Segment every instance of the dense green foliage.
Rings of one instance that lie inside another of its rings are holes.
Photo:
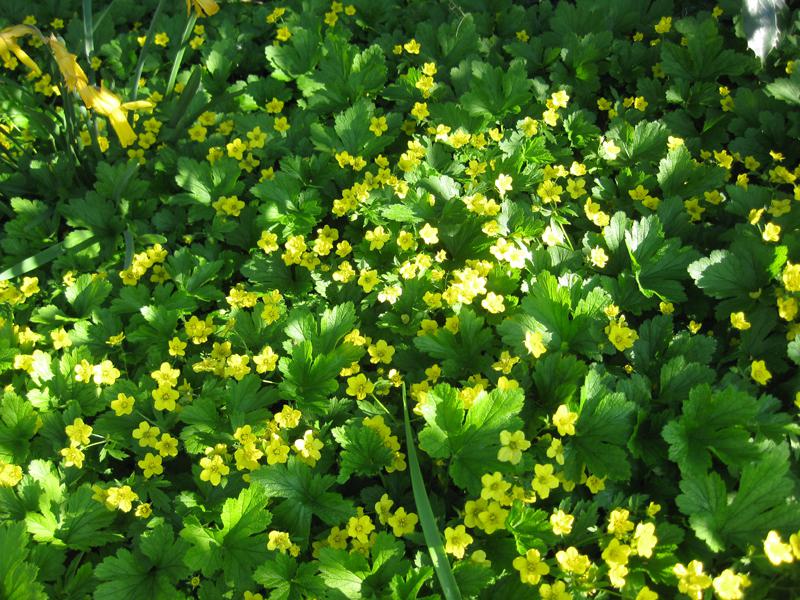
[[[784,12],[784,35],[755,54],[748,49],[738,1],[617,0],[525,3],[508,0],[286,2],[3,0],[0,32],[0,599],[418,598],[788,598],[800,588],[798,445],[800,393],[800,97],[800,11]]]

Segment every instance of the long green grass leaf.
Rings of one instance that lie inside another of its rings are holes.
[[[165,92],[165,96],[169,96],[173,90],[188,42],[194,27],[197,20],[196,14],[192,12],[189,17],[183,33],[180,45],[177,51],[172,65]]]
[[[446,600],[461,600],[461,594],[445,552],[443,543],[425,487],[418,461],[411,427],[406,398],[405,385],[402,389],[406,441],[407,445],[408,465],[416,507],[425,539],[433,564],[436,573]]]
[[[8,280],[25,273],[29,272],[46,264],[52,261],[67,251],[77,252],[84,248],[89,246],[97,241],[97,236],[91,236],[71,246],[66,246],[63,241],[53,245],[40,252],[25,259],[0,273],[0,281]]]
[[[146,36],[145,41],[141,49],[134,75],[134,79],[131,97],[132,102],[136,100],[138,95],[139,81],[140,81],[145,59],[153,38],[157,21],[165,3],[165,0],[160,0],[153,14]]]

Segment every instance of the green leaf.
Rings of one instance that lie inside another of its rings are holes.
[[[50,507],[42,507],[41,513],[29,513],[26,518],[28,529],[37,541],[48,542],[76,550],[87,551],[93,547],[102,546],[118,535],[105,530],[114,520],[115,515],[94,499],[92,489],[88,484],[84,484],[71,493],[58,508],[58,512],[53,513]]]
[[[322,595],[325,589],[316,575],[317,567],[316,563],[300,563],[292,557],[282,553],[275,553],[272,557],[257,568],[253,576],[254,581],[262,585],[269,590],[274,590],[269,597],[274,600],[301,600],[305,598]]]
[[[311,71],[319,61],[320,55],[320,47],[321,38],[319,33],[313,28],[300,27],[295,29],[289,41],[283,44],[267,45],[265,49],[266,59],[274,70],[272,76],[280,80],[287,81],[298,77]]]
[[[589,371],[581,391],[581,402],[578,419],[575,425],[575,435],[567,438],[564,445],[565,471],[570,479],[577,480],[585,465],[590,474],[619,481],[627,481],[631,475],[631,468],[629,456],[625,449],[633,430],[633,422],[636,405],[619,392],[611,392],[609,385],[611,377],[602,375],[595,367]]]
[[[172,527],[159,519],[154,519],[151,528],[142,533],[138,539],[137,548],[132,552],[126,549],[119,550],[115,556],[108,556],[97,567],[95,575],[101,582],[95,592],[95,598],[106,600],[117,598],[124,600],[134,600],[143,596],[163,598],[181,598],[182,596],[175,587],[175,582],[189,575],[189,571],[183,563],[183,557],[189,545],[184,541],[175,539]]]
[[[776,275],[785,257],[786,248],[782,247],[769,247],[750,237],[741,236],[732,243],[729,250],[715,250],[707,257],[696,260],[688,266],[688,271],[697,286],[703,290],[706,295],[718,299],[736,298],[746,300],[751,292],[756,292],[767,284],[771,278]]]
[[[307,186],[296,176],[279,170],[273,178],[256,184],[249,190],[255,197],[262,201],[259,206],[259,210],[268,223],[276,223],[282,225],[284,236],[303,234],[308,234],[317,223],[322,213],[322,207],[318,192],[313,188]]]
[[[697,536],[705,542],[714,552],[721,552],[731,544],[743,550],[750,544],[760,547],[764,538],[769,530],[794,531],[800,526],[800,511],[792,492],[794,485],[788,473],[790,467],[789,450],[785,444],[766,448],[757,462],[750,463],[743,468],[736,493],[727,490],[725,483],[718,473],[694,474],[683,478],[680,485],[681,492],[676,501],[681,512],[689,517],[689,521]]]
[[[607,339],[602,328],[608,323],[602,309],[612,301],[609,295],[603,288],[586,285],[579,277],[572,278],[567,285],[561,285],[557,277],[548,271],[537,274],[535,283],[531,285],[529,293],[522,301],[518,312],[504,320],[498,328],[504,343],[515,348],[519,354],[527,354],[524,344],[526,333],[530,331],[542,333],[547,350],[569,350],[589,357],[600,358],[599,349]]]
[[[392,463],[393,453],[384,443],[380,435],[373,429],[359,423],[351,423],[344,426],[332,429],[332,434],[335,440],[342,446],[343,450],[340,455],[340,472],[336,482],[345,483],[354,474],[364,476],[375,476]]]
[[[300,78],[297,85],[308,99],[310,108],[322,111],[343,110],[361,97],[374,94],[384,86],[388,72],[383,51],[378,45],[372,45],[359,53],[357,46],[336,35],[327,34],[323,47],[323,54],[318,68],[312,75]]]
[[[523,555],[530,549],[535,548],[544,554],[551,547],[558,542],[558,538],[554,533],[549,520],[551,515],[544,510],[532,508],[518,501],[515,501],[506,520],[506,529],[513,535],[518,553]]]
[[[662,435],[670,445],[669,458],[677,463],[684,474],[705,473],[712,465],[712,455],[717,457],[730,467],[736,468],[759,457],[760,448],[752,439],[752,429],[759,410],[758,401],[747,393],[730,387],[718,392],[713,392],[709,385],[700,385],[691,390],[688,400],[683,403],[683,413],[681,417],[670,422],[663,428]]]
[[[720,167],[695,163],[686,146],[682,145],[672,150],[660,161],[657,176],[658,183],[665,198],[675,196],[685,199],[722,186],[725,180],[726,171]]]
[[[428,393],[421,409],[427,426],[419,433],[419,444],[421,449],[434,458],[450,458],[449,472],[455,484],[475,495],[479,494],[481,487],[480,478],[482,474],[496,470],[505,471],[508,466],[497,459],[500,430],[517,430],[523,425],[518,416],[523,404],[523,396],[520,390],[493,390],[490,394],[480,394],[470,408],[466,411],[457,390],[446,384],[440,384]]]
[[[259,469],[251,473],[251,481],[262,487],[269,498],[275,497],[284,499],[274,510],[275,515],[283,518],[294,529],[290,533],[304,540],[308,540],[312,515],[316,516],[325,523],[331,526],[340,524],[355,512],[352,502],[343,498],[339,493],[328,491],[337,481],[334,476],[316,474],[311,468],[294,458],[290,458],[286,465],[273,465]]]
[[[706,366],[695,362],[689,362],[685,356],[680,355],[667,360],[661,368],[659,379],[659,396],[663,402],[668,403],[680,402],[687,398],[692,388],[698,385],[712,383],[715,379],[715,372]]]
[[[188,541],[192,546],[185,555],[185,563],[193,570],[200,570],[206,577],[210,577],[219,571],[223,571],[226,582],[239,586],[251,581],[253,569],[267,557],[267,551],[262,535],[271,521],[272,515],[264,508],[266,504],[266,496],[263,490],[255,485],[241,491],[237,497],[227,499],[222,507],[220,519],[222,528],[210,528],[203,526],[193,517],[185,519],[186,526],[180,533],[180,537]]]
[[[621,147],[621,160],[627,164],[638,164],[646,162],[654,162],[663,155],[669,133],[664,123],[658,121],[648,122],[642,121],[634,127],[627,123],[623,122],[611,130],[611,136],[619,140]]]
[[[79,318],[87,318],[94,310],[99,309],[104,301],[109,295],[113,287],[111,283],[105,279],[87,274],[78,277],[74,284],[67,286],[65,293],[65,297],[68,303],[72,306],[74,315]]]
[[[641,292],[648,298],[654,294],[663,300],[673,302],[684,302],[687,297],[681,281],[688,278],[687,267],[698,255],[693,249],[681,246],[680,240],[673,238],[665,239],[661,222],[655,214],[633,223],[631,230],[626,232],[625,241],[633,267],[633,271]]]
[[[455,334],[445,328],[441,328],[432,334],[416,337],[413,344],[422,352],[442,362],[442,368],[444,373],[449,376],[456,377],[465,372],[472,373],[489,364],[489,359],[485,351],[491,340],[491,332],[484,327],[485,320],[476,314],[471,308],[464,307],[458,312],[459,322],[459,331]]]
[[[476,61],[471,64],[470,91],[461,97],[461,105],[469,114],[483,117],[488,120],[501,119],[511,112],[516,112],[530,101],[532,81],[528,79],[524,61],[515,59],[506,68],[494,67],[484,62]]]
[[[46,600],[48,596],[37,577],[39,569],[28,561],[29,550],[28,545],[29,540],[22,523],[0,523],[0,597],[9,600]]]
[[[363,598],[362,591],[363,583],[370,571],[367,559],[361,554],[330,548],[324,548],[320,551],[319,562],[320,577],[329,589],[333,598],[344,600],[346,598],[358,599]]]
[[[21,463],[27,456],[30,441],[37,431],[37,425],[38,415],[29,401],[10,391],[6,391],[0,399],[0,458],[13,463]]]
[[[764,87],[767,93],[778,100],[795,105],[800,105],[800,70],[795,69],[790,78],[779,78],[768,84]]]

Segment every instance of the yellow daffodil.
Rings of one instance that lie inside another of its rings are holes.
[[[187,15],[190,13],[193,6],[198,17],[205,16],[212,16],[219,11],[219,6],[215,0],[186,0],[187,10]]]
[[[15,25],[0,30],[0,59],[6,60],[12,52],[19,61],[29,68],[33,72],[37,74],[41,73],[41,70],[25,51],[21,49],[16,40],[20,37],[27,35],[37,35],[38,31],[33,27],[26,25]]]
[[[136,141],[137,137],[127,120],[127,111],[150,108],[154,105],[148,101],[137,101],[122,103],[118,96],[104,87],[98,88],[91,86],[87,86],[82,96],[86,106],[99,114],[108,118],[123,147],[127,147]]]

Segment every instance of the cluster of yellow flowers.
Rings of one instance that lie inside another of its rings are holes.
[[[133,286],[137,285],[140,279],[146,275],[148,269],[152,269],[150,281],[155,283],[159,283],[169,280],[169,275],[163,266],[168,254],[166,250],[159,244],[155,244],[144,251],[134,254],[131,264],[128,268],[120,271],[119,275],[124,285]]]
[[[0,303],[6,303],[12,306],[23,303],[40,291],[38,277],[29,277],[25,276],[18,288],[7,280],[0,281]]]

